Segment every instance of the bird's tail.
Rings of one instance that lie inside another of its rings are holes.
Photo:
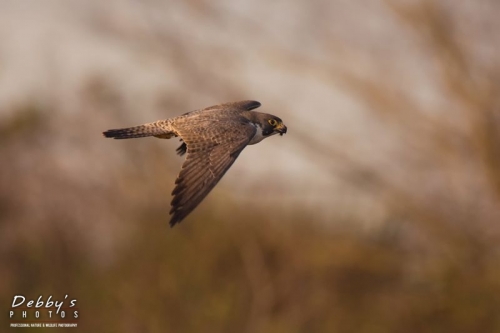
[[[168,138],[174,135],[173,133],[167,130],[161,126],[157,123],[150,123],[133,127],[118,129],[111,129],[104,132],[103,131],[103,135],[108,138],[121,139],[125,139],[145,137],[153,136],[163,138]]]

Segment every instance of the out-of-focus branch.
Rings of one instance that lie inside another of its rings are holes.
[[[500,64],[495,62],[494,68],[489,67],[485,68],[479,63],[474,61],[474,51],[463,49],[471,43],[459,42],[454,22],[449,13],[439,5],[439,2],[423,1],[413,5],[405,5],[392,0],[386,1],[396,14],[405,22],[409,24],[422,35],[437,63],[436,67],[441,74],[441,79],[451,98],[456,99],[456,104],[461,106],[461,110],[449,113],[453,118],[463,110],[470,126],[468,136],[471,144],[471,148],[479,153],[489,181],[500,200],[500,164],[498,156],[500,156],[500,125],[497,117],[500,103],[499,99],[500,93],[498,82],[500,82],[499,72]]]

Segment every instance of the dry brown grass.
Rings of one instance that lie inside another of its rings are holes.
[[[349,61],[365,57],[364,51],[338,42],[329,29],[313,29],[315,46],[332,55],[332,60],[276,47],[268,61],[287,73],[316,79],[334,90],[340,87],[367,111],[362,121],[375,123],[390,145],[362,137],[343,141],[334,132],[321,136],[299,126],[291,126],[286,139],[294,142],[296,154],[314,162],[324,177],[338,180],[339,186],[326,193],[321,204],[306,204],[291,199],[244,202],[214,194],[188,219],[173,229],[167,228],[167,194],[180,162],[165,155],[158,142],[147,144],[127,141],[127,148],[102,142],[98,132],[103,123],[134,123],[133,103],[105,74],[88,77],[69,116],[57,100],[45,103],[27,98],[23,104],[11,106],[0,124],[0,293],[3,305],[18,293],[35,296],[68,294],[78,299],[81,331],[132,332],[425,332],[500,332],[500,281],[499,250],[500,192],[500,61],[482,62],[462,25],[463,11],[443,2],[420,1],[404,2],[386,0],[389,15],[422,52],[438,102],[424,103],[394,68],[374,55],[372,71],[361,71]],[[188,42],[153,19],[139,29],[122,30],[100,16],[95,29],[167,62],[188,94],[166,98],[162,90],[150,105],[171,110],[184,110],[192,103],[193,91],[200,91],[199,98],[213,95],[229,100],[246,94],[245,84],[213,69],[226,61],[229,69],[239,68],[230,51],[200,43],[198,52],[211,52],[214,57],[199,63]],[[213,19],[222,14],[207,1],[192,3],[194,14]],[[232,19],[239,20],[258,35],[267,32],[252,18],[233,13]],[[273,180],[263,177],[251,193],[264,193]],[[336,196],[345,192],[352,196],[351,205],[339,206]],[[301,96],[285,96],[275,102],[293,110],[287,97],[299,102]],[[377,208],[377,216],[362,204],[367,197]],[[307,174],[284,180],[284,185],[306,178]],[[304,120],[290,113],[288,120],[296,124]],[[337,214],[328,214],[326,205],[335,206]],[[499,5],[484,1],[493,11]],[[152,9],[163,2],[151,1]],[[379,156],[391,157],[381,163]],[[0,327],[7,326],[4,315]]]

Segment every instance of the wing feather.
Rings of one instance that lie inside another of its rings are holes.
[[[231,119],[212,123],[214,128],[208,128],[196,135],[190,135],[182,136],[182,130],[181,135],[187,147],[187,157],[176,181],[176,185],[172,193],[173,197],[170,212],[172,216],[170,222],[171,226],[182,221],[191,211],[195,209],[215,186],[231,166],[244,148],[255,134],[256,128],[248,122]]]

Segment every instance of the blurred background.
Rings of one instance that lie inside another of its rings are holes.
[[[500,2],[493,0],[468,1],[394,0],[356,1],[276,1],[44,0],[0,0],[0,267],[1,331],[8,327],[7,311],[14,295],[77,298],[80,315],[78,331],[132,332],[500,332],[500,19]],[[283,118],[289,133],[247,148],[208,198],[179,226],[168,228],[170,193],[183,159],[175,154],[178,140],[105,140],[100,132],[167,118],[210,105],[253,98],[263,104],[260,110]]]

